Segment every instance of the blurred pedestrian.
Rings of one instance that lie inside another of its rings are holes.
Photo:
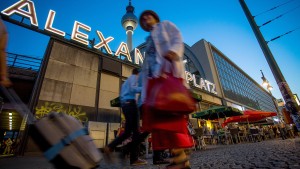
[[[298,130],[295,124],[293,124],[293,129],[294,135],[295,137],[300,136],[298,134]]]
[[[104,149],[105,154],[108,155],[113,151],[113,149],[127,139],[132,136],[132,143],[129,148],[130,150],[130,164],[133,165],[144,165],[148,163],[144,160],[138,158],[139,152],[139,143],[140,139],[139,124],[139,118],[138,109],[136,101],[136,94],[141,92],[141,87],[138,87],[137,84],[139,69],[135,68],[134,70],[133,68],[132,74],[123,84],[121,88],[120,98],[122,110],[125,117],[125,130],[123,134],[114,140],[106,147]]]
[[[7,87],[11,85],[11,83],[8,77],[8,74],[6,62],[6,49],[8,38],[8,34],[5,26],[1,18],[0,19],[0,85]]]
[[[274,135],[275,139],[276,138],[278,137],[280,133],[278,127],[278,125],[273,125],[272,128]]]
[[[3,155],[6,155],[11,153],[11,147],[13,142],[12,141],[10,138],[8,138],[5,143],[6,147],[5,145],[5,151],[4,149]]]
[[[286,124],[285,127],[287,134],[288,137],[291,138],[295,138],[293,130],[291,125],[290,124]]]
[[[281,123],[278,128],[279,128],[279,131],[281,136],[283,140],[287,139],[287,134],[285,126],[283,123]]]
[[[154,11],[146,10],[140,16],[139,21],[143,30],[150,33],[146,41],[147,46],[146,49],[146,54],[143,66],[143,71],[145,86],[142,90],[150,91],[149,82],[150,79],[154,79],[167,76],[163,72],[171,73],[175,77],[184,79],[185,70],[182,58],[184,50],[184,46],[180,32],[173,23],[166,21],[160,22],[160,18]],[[174,156],[171,160],[171,164],[166,167],[169,168],[190,168],[189,159],[188,155],[186,154],[184,150],[193,146],[192,137],[188,134],[187,123],[188,117],[185,115],[164,115],[146,107],[143,117],[143,127],[149,128],[153,127],[153,123],[157,123],[157,119],[166,127],[172,127],[170,126],[180,127],[184,132],[170,131],[159,129],[152,129],[152,138],[153,150],[160,150],[171,149],[171,154]],[[143,101],[147,100],[147,93],[143,100]],[[179,122],[183,120],[185,124]]]
[[[261,138],[263,139],[261,140],[265,140],[266,138],[263,126],[261,125],[259,125],[258,128],[259,133],[260,137]]]
[[[13,154],[15,153],[16,144],[16,140],[14,139],[12,139],[12,142],[11,149],[10,153]]]

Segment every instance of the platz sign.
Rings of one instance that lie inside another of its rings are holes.
[[[39,24],[34,3],[33,1],[29,0],[21,0],[0,12],[5,16],[9,17],[16,14],[29,19],[31,25],[37,28],[39,27]],[[89,36],[86,32],[91,32],[92,28],[86,24],[76,21],[75,20],[73,27],[72,33],[71,35],[71,39],[84,45],[89,46],[90,44],[89,40]],[[48,16],[44,26],[44,30],[49,33],[51,33],[61,37],[65,37],[66,33],[62,30],[58,29],[53,26],[55,19],[56,12],[53,10],[49,10]],[[96,33],[100,42],[91,47],[98,49],[103,48],[109,54],[113,55],[112,51],[110,48],[109,44],[114,38],[110,36],[110,37],[105,38],[101,31],[96,30]],[[128,61],[133,62],[127,44],[123,42],[121,42],[117,50],[114,55],[119,56],[121,55],[126,57]],[[137,64],[143,63],[143,57],[139,49],[135,48],[134,51],[134,63]]]
[[[199,83],[197,83],[198,79],[197,81],[195,74],[193,74],[187,71],[185,71],[185,75],[186,81],[188,84],[190,83],[197,88],[204,90],[217,95],[216,89],[216,85],[213,83],[209,81],[202,78],[199,79]]]

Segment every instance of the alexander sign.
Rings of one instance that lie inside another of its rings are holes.
[[[107,53],[113,55],[112,51],[109,46],[109,44],[114,38],[110,36],[110,37],[105,38],[101,31],[95,30],[100,42],[94,45],[89,43],[89,35],[88,33],[92,31],[91,27],[81,22],[75,21],[74,24],[71,36],[71,39],[82,44],[87,46],[92,45],[96,49],[101,49],[101,48],[105,49]],[[3,10],[1,13],[6,16],[9,17],[16,14],[29,19],[31,25],[37,28],[39,27],[39,23],[35,7],[34,2],[30,0],[20,0],[20,1]],[[62,30],[58,29],[53,26],[55,19],[56,12],[53,10],[49,10],[48,16],[44,26],[44,30],[48,32],[56,35],[65,38],[66,33]],[[126,43],[122,42],[119,46],[117,50],[114,55],[118,56],[122,55],[126,57],[128,61],[133,62],[131,57],[130,52]],[[136,64],[143,63],[143,57],[139,49],[135,48],[134,51],[135,58],[134,63]]]
[[[97,35],[100,42],[94,45],[89,43],[89,35],[88,33],[92,31],[91,27],[85,24],[78,21],[74,21],[73,30],[72,29],[71,39],[86,46],[93,45],[92,48],[99,49],[103,48],[109,54],[113,55],[112,51],[110,48],[109,44],[114,38],[110,36],[110,37],[105,38],[101,31],[97,30],[95,31]],[[33,1],[29,0],[21,0],[0,12],[5,16],[9,17],[15,14],[30,19],[30,24],[38,29],[40,25],[38,19],[36,12],[35,6]],[[212,93],[217,94],[215,90],[215,84],[201,78],[200,79],[199,84],[197,84],[197,81],[194,75],[186,71],[186,79],[188,83],[192,82],[195,87],[205,90]],[[62,30],[58,29],[53,26],[55,19],[56,12],[53,10],[49,10],[48,16],[46,20],[44,26],[44,30],[49,33],[65,38],[66,33]],[[114,54],[116,57],[121,55],[126,57],[128,61],[133,62],[127,44],[122,41],[117,50]],[[137,64],[143,63],[143,57],[139,49],[135,48],[134,51],[134,63]]]

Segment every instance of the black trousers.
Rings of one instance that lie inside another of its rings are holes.
[[[286,139],[287,139],[287,134],[284,128],[279,128],[280,132],[280,134],[283,140]]]
[[[114,148],[125,140],[131,136],[132,136],[132,142],[130,145],[130,163],[131,163],[135,162],[138,158],[139,152],[139,145],[143,140],[144,136],[140,134],[139,129],[139,114],[137,106],[135,100],[129,100],[122,104],[122,110],[125,117],[126,122],[125,123],[125,130],[123,134],[119,137],[118,137],[108,145],[108,147],[113,149]]]

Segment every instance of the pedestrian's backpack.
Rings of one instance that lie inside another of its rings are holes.
[[[13,89],[8,89],[1,86],[1,90],[2,90],[4,94],[14,106],[16,110],[20,113],[23,118],[27,118],[27,122],[33,125],[30,125],[31,131],[35,134],[31,134],[33,139],[44,153],[44,157],[53,164],[56,168],[67,169],[87,169],[94,168],[98,166],[101,159],[102,158],[99,151],[94,143],[92,139],[88,134],[86,129],[82,125],[80,122],[73,117],[62,113],[53,112],[46,116],[41,119],[37,120],[33,117],[33,114],[29,110],[27,106],[22,102]]]

